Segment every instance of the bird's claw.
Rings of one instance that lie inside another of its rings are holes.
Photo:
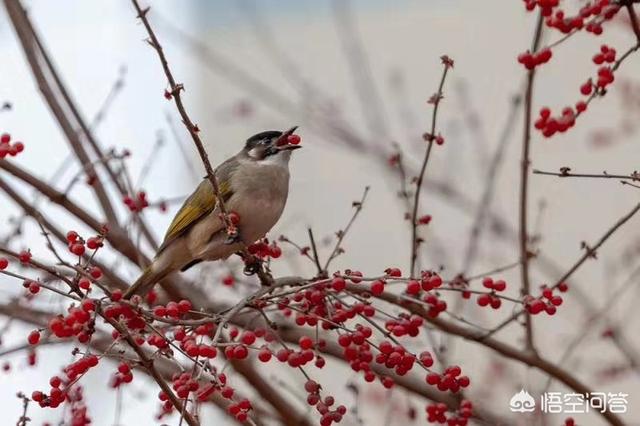
[[[236,234],[229,235],[225,241],[224,244],[226,245],[230,245],[242,242],[238,233],[234,233]]]
[[[255,275],[259,271],[261,267],[261,263],[260,261],[256,259],[256,260],[246,263],[243,271],[246,276],[250,276]]]

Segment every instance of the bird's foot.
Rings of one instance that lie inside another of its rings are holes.
[[[237,232],[233,234],[230,234],[227,238],[224,243],[226,245],[230,245],[242,242],[238,232],[237,234]]]
[[[251,256],[253,257],[250,258],[245,260],[244,274],[248,276],[250,276],[254,275],[259,272],[262,267],[262,262],[259,258]]]

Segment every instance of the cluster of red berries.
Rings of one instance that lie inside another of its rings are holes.
[[[252,409],[251,402],[247,399],[243,399],[238,402],[229,405],[227,409],[228,413],[234,416],[238,422],[243,422],[247,420],[248,415],[248,411]]]
[[[611,20],[621,7],[610,0],[602,0],[590,1],[579,9],[579,13],[573,17],[566,17],[562,10],[553,11],[560,5],[560,0],[523,0],[528,11],[533,11],[536,7],[540,8],[542,16],[547,18],[545,24],[551,28],[556,28],[562,32],[567,33],[574,29],[583,29],[584,20],[594,17],[601,17],[605,20]],[[600,23],[592,21],[587,24],[587,31],[591,32],[599,36],[602,32],[602,28]]]
[[[552,57],[552,51],[548,47],[537,52],[532,53],[529,51],[522,53],[518,56],[518,62],[525,66],[526,69],[531,70],[540,65],[547,63]]]
[[[597,73],[598,75],[597,84],[596,82],[597,87],[601,89],[605,89],[609,85],[614,82],[615,78],[613,73],[612,68],[605,66],[599,68]]]
[[[454,365],[449,367],[441,374],[433,372],[427,374],[425,381],[430,385],[435,386],[441,391],[450,391],[454,393],[458,392],[462,388],[468,387],[470,383],[469,377],[461,374],[461,367]]]
[[[169,302],[165,305],[167,306],[159,305],[154,306],[153,311],[154,315],[161,317],[167,317],[177,319],[189,312],[192,308],[192,304],[189,300],[183,299],[178,302],[172,301]]]
[[[438,145],[443,145],[445,141],[445,138],[439,133],[436,135],[431,135],[433,134],[427,132],[422,135],[422,137],[425,141],[430,142],[434,142]],[[436,102],[432,102],[430,99],[429,103],[437,103],[437,100]]]
[[[8,156],[15,157],[24,150],[24,144],[21,142],[15,142],[11,143],[11,136],[5,132],[4,134],[0,135],[0,159],[3,159]]]
[[[442,284],[442,279],[439,274],[433,271],[421,271],[421,288],[425,291],[430,291],[439,288]]]
[[[313,380],[309,380],[304,384],[304,388],[307,393],[307,402],[310,406],[314,406],[321,416],[320,421],[320,426],[329,426],[333,423],[339,423],[347,411],[346,407],[342,405],[337,406],[334,411],[330,408],[335,404],[335,399],[331,396],[326,396],[323,401],[320,395],[320,390],[321,388],[319,384]]]
[[[584,26],[584,19],[581,15],[573,16],[565,16],[565,12],[561,10],[557,10],[553,15],[546,17],[545,24],[550,28],[554,28],[564,34],[567,34],[575,30],[581,30]]]
[[[375,360],[376,363],[384,366],[389,369],[394,370],[397,375],[402,376],[407,374],[415,365],[417,358],[415,355],[409,352],[402,345],[393,345],[390,341],[384,340],[377,346],[380,352],[376,355]],[[423,362],[423,359],[428,362],[426,355],[420,358],[420,362]],[[383,385],[386,387],[391,387],[383,381]]]
[[[133,197],[127,195],[123,197],[123,203],[128,207],[131,212],[139,212],[149,206],[149,204],[146,198],[146,192],[140,191]]]
[[[575,125],[575,120],[577,115],[571,107],[564,108],[561,115],[557,117],[551,117],[551,110],[547,107],[541,108],[539,118],[534,122],[534,127],[542,132],[543,136],[549,138],[558,132],[563,133]]]
[[[122,384],[126,384],[130,383],[133,379],[133,374],[129,365],[125,362],[121,362],[117,367],[117,371],[112,378],[110,384],[111,388],[119,388]]]
[[[424,321],[422,317],[418,316],[410,316],[404,313],[401,313],[398,320],[394,319],[386,321],[384,325],[385,329],[397,337],[401,337],[407,335],[411,337],[417,337]]]
[[[213,323],[206,323],[198,326],[194,329],[188,332],[182,327],[176,327],[173,332],[174,334],[174,339],[180,343],[180,347],[189,357],[200,357],[212,359],[217,356],[217,347],[203,343],[197,343],[197,337],[207,337],[212,338],[216,328]]]
[[[66,236],[69,251],[75,255],[80,256],[84,255],[86,248],[92,250],[96,250],[104,246],[103,239],[101,236],[96,236],[88,238],[86,241],[75,231],[69,231]]]
[[[279,258],[282,254],[281,248],[277,245],[275,241],[270,243],[266,239],[259,242],[254,243],[249,245],[247,249],[249,253],[260,258],[264,258],[269,257],[274,258]]]
[[[541,9],[541,14],[546,17],[550,16],[553,12],[553,8],[557,7],[559,4],[559,0],[524,0],[525,6],[528,11],[531,11],[538,7]]]
[[[592,59],[596,65],[600,65],[606,62],[611,64],[615,62],[616,58],[616,50],[604,44],[600,48],[600,52],[595,55]]]
[[[303,350],[303,349],[296,351],[292,349],[282,348],[276,352],[275,356],[278,361],[286,364],[293,368],[304,366],[314,360],[316,354],[310,349]],[[324,359],[318,362],[317,358],[315,365],[319,368],[324,367],[325,363]],[[264,360],[266,357],[264,347],[261,351]]]
[[[50,319],[48,326],[49,330],[58,338],[67,338],[75,336],[80,343],[87,343],[94,331],[94,324],[95,320],[91,314],[95,309],[95,304],[92,300],[88,299],[82,302],[80,307],[69,307],[67,316],[59,315]]]
[[[69,382],[72,382],[87,372],[91,368],[97,366],[100,361],[98,357],[94,355],[87,355],[72,363],[66,366],[63,370],[66,375]]]
[[[468,420],[472,415],[472,402],[463,399],[460,403],[458,411],[447,416],[448,412],[448,408],[446,404],[442,403],[437,403],[431,404],[426,407],[427,417],[427,422],[432,423],[446,424],[449,426],[465,426],[468,424]]]
[[[36,281],[31,280],[26,278],[23,282],[23,287],[27,289],[31,295],[34,295],[40,292],[40,284]]]
[[[76,385],[67,390],[67,400],[71,406],[71,415],[70,426],[89,426],[92,422],[88,416],[87,409],[83,396],[82,387],[78,385]]]
[[[597,36],[601,35],[603,31],[602,25],[602,21],[609,20],[613,18],[620,9],[618,5],[612,4],[610,0],[601,0],[593,2],[589,2],[580,9],[578,14],[574,16],[566,16],[563,10],[557,10],[552,14],[548,8],[543,10],[543,14],[548,13],[545,23],[549,28],[554,28],[566,35],[575,30],[580,30],[584,28],[589,32]],[[528,0],[527,5],[527,10],[532,10],[535,5],[535,1]],[[585,27],[584,23],[586,19],[600,17],[600,20],[591,19]],[[528,5],[533,3],[533,7]]]
[[[536,298],[530,295],[526,296],[523,301],[525,309],[531,314],[534,315],[538,314],[544,311],[549,315],[553,315],[556,313],[557,307],[563,303],[563,299],[561,296],[553,294],[554,289],[546,286],[542,286],[542,293],[540,297]],[[560,292],[564,292],[568,291],[568,285],[565,283],[560,283],[557,287]]]
[[[320,282],[313,287],[305,289],[294,294],[291,298],[287,297],[282,297],[278,302],[278,308],[286,317],[290,317],[293,313],[289,305],[293,303],[297,304],[295,322],[299,326],[308,325],[314,327],[319,324],[325,330],[330,330],[336,328],[336,323],[342,323],[359,315],[363,315],[367,317],[371,317],[375,315],[375,308],[368,303],[358,302],[348,306],[339,301],[328,303],[327,298],[329,291],[334,289],[334,285],[341,290],[346,283],[342,283],[343,278],[337,277],[330,281]],[[345,273],[353,283],[362,281],[354,275],[357,273],[347,270]]]
[[[432,318],[436,318],[439,314],[447,310],[447,305],[446,301],[439,299],[436,295],[432,294],[428,294],[423,298],[424,302],[430,305],[427,311],[427,315]]]
[[[503,292],[506,288],[506,283],[504,280],[500,280],[494,281],[491,277],[487,277],[483,279],[483,286],[486,288],[491,290],[491,292],[480,295],[477,300],[478,305],[484,307],[489,305],[494,309],[500,308],[501,304],[501,299],[495,294],[498,292]]]

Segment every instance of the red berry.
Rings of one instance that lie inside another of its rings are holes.
[[[75,243],[79,236],[78,236],[77,232],[73,231],[69,231],[66,236],[67,241],[70,243]]]
[[[371,293],[375,296],[377,296],[381,295],[384,291],[384,281],[380,280],[375,280],[371,285],[370,289]]]
[[[40,291],[40,286],[37,282],[33,281],[31,281],[28,286],[29,293],[36,294]]]
[[[406,289],[407,294],[414,295],[416,295],[420,293],[421,289],[421,283],[415,280],[412,280],[408,282]]]
[[[28,264],[30,261],[32,256],[30,251],[28,250],[22,250],[19,255],[19,259],[22,264]]]
[[[82,256],[84,254],[85,250],[85,248],[83,244],[79,243],[75,243],[70,245],[70,251],[74,254],[78,256]]]
[[[346,285],[346,281],[342,278],[341,277],[337,277],[333,279],[331,284],[333,289],[338,292],[339,292],[345,289]]]
[[[299,344],[300,348],[304,350],[308,349],[312,349],[314,345],[313,341],[310,337],[306,336],[302,336],[299,340]]]
[[[260,350],[258,354],[258,359],[263,362],[267,362],[272,358],[272,354],[270,350],[268,348],[264,348]]]
[[[100,268],[95,266],[91,268],[89,272],[93,279],[97,280],[101,278],[103,274]]]
[[[0,270],[3,270],[7,268],[9,264],[9,263],[8,259],[4,258],[0,258]]]
[[[28,343],[32,345],[36,345],[40,340],[40,338],[41,336],[39,331],[37,330],[33,330],[28,336]]]
[[[496,291],[500,292],[505,290],[506,288],[506,282],[503,280],[499,280],[495,282],[494,281],[493,289]]]
[[[479,296],[477,300],[478,305],[483,307],[489,305],[490,301],[491,303],[491,298],[489,294],[483,294]]]
[[[301,142],[301,140],[300,136],[295,134],[292,134],[287,137],[287,142],[288,144],[297,145]]]
[[[85,277],[83,277],[78,281],[78,285],[81,289],[86,290],[87,290],[90,288],[91,284],[90,280]]]
[[[111,300],[115,302],[119,301],[121,300],[123,295],[121,290],[117,289],[113,291],[111,295]]]

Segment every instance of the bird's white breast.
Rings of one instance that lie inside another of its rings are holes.
[[[288,194],[289,172],[286,164],[258,162],[247,162],[236,170],[231,178],[233,195],[227,203],[228,209],[237,212],[240,217],[239,230],[244,243],[251,243],[262,237],[273,227],[280,217],[284,209]]]

